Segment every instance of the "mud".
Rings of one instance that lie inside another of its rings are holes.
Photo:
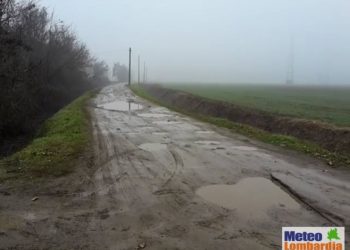
[[[73,174],[58,179],[36,182],[23,188],[1,184],[0,189],[0,249],[136,249],[140,246],[151,249],[281,249],[281,226],[314,226],[335,225],[332,215],[342,218],[335,223],[348,226],[350,216],[350,172],[339,169],[332,169],[313,159],[287,153],[280,149],[263,144],[178,114],[135,97],[125,85],[113,85],[103,89],[90,106],[93,141],[91,164],[77,166]],[[244,204],[249,197],[268,197],[268,206],[242,205],[241,209],[229,209],[202,198],[195,191],[211,185],[229,185],[234,191],[246,195],[242,198],[236,196],[234,202]],[[96,107],[119,101],[127,102],[131,98],[142,105],[142,109],[128,111],[112,111]],[[170,117],[143,117],[139,114],[165,113]],[[250,181],[257,178],[265,178],[262,186]],[[244,208],[249,209],[250,214],[259,216],[245,216],[240,213]],[[299,208],[295,209],[290,197],[294,199]],[[212,133],[196,133],[196,131],[212,131]],[[219,143],[216,145],[207,145],[208,141]],[[269,180],[272,175],[274,179],[273,185]],[[201,145],[195,142],[207,142]],[[38,200],[32,201],[37,196]]]
[[[340,152],[350,156],[350,128],[344,127],[336,127],[325,123],[275,115],[257,110],[243,107],[225,102],[216,101],[204,98],[180,91],[167,89],[157,85],[144,85],[148,92],[164,104],[179,108],[188,112],[204,115],[209,115],[215,117],[225,118],[232,121],[249,125],[271,132],[280,134],[291,135],[298,138],[307,140],[318,144],[332,152]]]

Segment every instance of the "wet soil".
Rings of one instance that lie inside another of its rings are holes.
[[[281,226],[307,226],[346,225],[349,233],[350,217],[350,172],[340,169],[332,169],[313,159],[295,154],[231,133],[227,130],[215,127],[151,104],[134,96],[125,85],[113,85],[103,89],[90,108],[93,139],[93,157],[88,161],[82,158],[82,162],[92,162],[76,167],[73,174],[59,179],[38,181],[22,186],[1,183],[0,188],[0,249],[248,249],[281,249]],[[126,102],[132,98],[142,109],[121,110],[101,108],[109,103]]]

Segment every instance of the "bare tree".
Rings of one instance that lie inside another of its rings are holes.
[[[61,22],[56,22],[46,9],[36,5],[34,1],[0,0],[0,121],[0,143],[2,138],[23,135],[33,132],[40,121],[86,90],[95,86],[99,81],[89,81],[85,68],[89,65],[94,65],[97,78],[102,78],[108,70],[107,65],[91,58],[85,45],[80,42],[70,28]]]

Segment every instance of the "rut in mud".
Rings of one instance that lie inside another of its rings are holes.
[[[349,225],[350,203],[350,187],[348,182],[350,175],[347,171],[331,169],[312,159],[292,155],[280,150],[195,120],[149,103],[134,96],[125,85],[113,85],[103,89],[90,108],[92,120],[94,147],[94,164],[90,170],[92,174],[79,174],[79,184],[72,191],[68,181],[65,187],[69,192],[52,192],[50,196],[42,194],[36,202],[30,201],[35,194],[32,189],[20,194],[14,193],[6,197],[1,194],[0,229],[0,249],[38,249],[42,248],[65,249],[260,249],[273,249],[280,248],[282,226],[318,226],[338,224]],[[298,199],[285,188],[270,180],[272,174],[299,195]],[[259,200],[260,194],[268,203],[252,206],[254,195]],[[337,219],[332,222],[324,216],[319,213],[337,213]],[[257,216],[241,216],[245,206],[250,206],[249,213]],[[299,198],[305,200],[313,209],[301,202]],[[134,106],[134,110],[127,102],[132,99]],[[119,109],[121,101],[128,104]],[[216,201],[217,191],[222,196]]]

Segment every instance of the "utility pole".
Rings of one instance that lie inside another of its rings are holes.
[[[140,85],[140,55],[138,55],[138,85]]]
[[[129,49],[129,71],[128,84],[130,87],[131,83],[131,55],[132,51],[130,47]]]
[[[146,67],[146,83],[148,80],[148,67]]]
[[[143,75],[143,82],[145,85],[146,79],[146,62],[144,62],[144,66]]]

